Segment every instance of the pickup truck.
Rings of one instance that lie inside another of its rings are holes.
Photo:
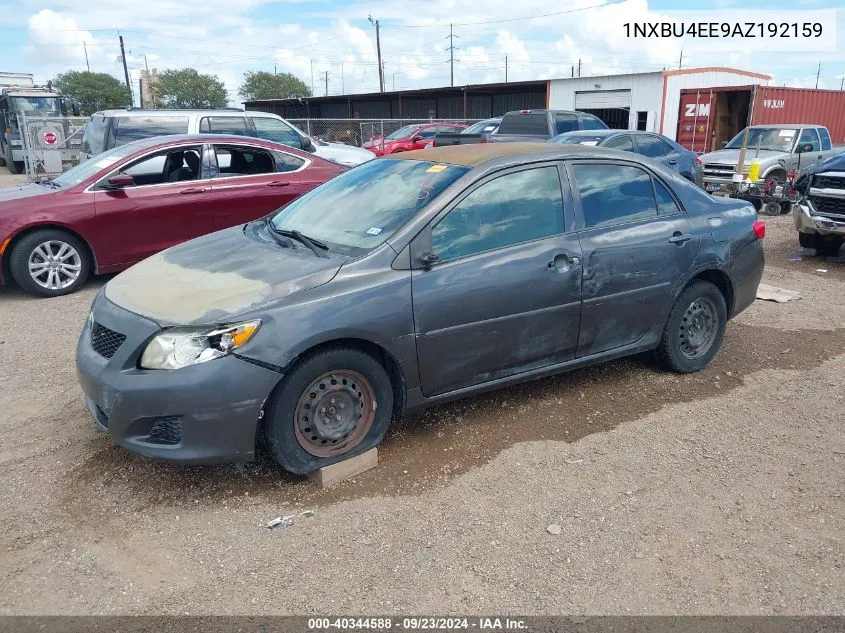
[[[811,167],[796,181],[795,186],[802,198],[799,204],[794,205],[792,212],[801,247],[816,249],[819,254],[836,255],[845,240],[845,154],[839,154]]]
[[[765,196],[753,193],[756,186],[762,187],[766,183],[770,182],[776,186],[781,186],[811,166],[834,155],[835,151],[827,128],[816,125],[797,124],[793,125],[759,125],[746,128],[725,144],[723,149],[700,156],[703,167],[704,190],[715,195],[740,197],[750,200],[759,211],[766,200]],[[748,133],[745,158],[742,172],[745,192],[738,194],[738,186],[733,181],[746,129]],[[753,181],[747,179],[752,163],[759,163],[759,176]],[[781,212],[788,212],[790,204],[784,201]]]
[[[544,142],[553,137],[563,133],[577,130],[608,129],[607,125],[595,116],[583,112],[563,110],[532,109],[508,112],[503,117],[497,131],[492,134],[448,134],[440,133],[435,136],[434,146],[497,142]]]

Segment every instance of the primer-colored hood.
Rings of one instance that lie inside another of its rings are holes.
[[[258,230],[251,225],[246,228],[238,226],[195,239],[162,252],[139,263],[115,277],[105,286],[105,297],[119,306],[165,325],[217,323],[256,307],[323,284],[331,280],[345,260],[337,255],[322,259],[305,247],[298,244],[293,248],[286,248],[260,239]]]

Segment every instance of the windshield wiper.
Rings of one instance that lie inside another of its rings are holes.
[[[264,222],[265,223],[267,231],[270,236],[276,243],[285,248],[291,248],[293,247],[292,243],[290,239],[278,234],[269,219]]]
[[[59,188],[62,186],[61,185],[52,180],[45,180],[43,181],[39,181],[39,185],[49,186],[53,188]]]
[[[305,245],[315,253],[318,257],[326,258],[328,257],[323,251],[329,250],[329,247],[320,241],[307,237],[297,230],[293,230],[277,229],[271,225],[272,232],[282,236],[295,239]]]

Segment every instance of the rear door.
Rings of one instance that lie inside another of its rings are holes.
[[[98,253],[98,266],[105,268],[113,265],[134,263],[164,249],[210,231],[206,218],[210,204],[210,186],[207,173],[201,165],[202,145],[184,145],[153,153],[115,169],[90,188],[94,198],[97,221],[110,229],[97,234],[103,236],[92,238],[94,251]],[[118,173],[134,176],[135,185],[118,190],[107,190],[104,186],[108,178]]]
[[[489,177],[474,185],[433,221],[412,243],[413,252],[431,251],[439,259],[428,268],[412,271],[413,307],[421,387],[428,397],[571,359],[575,352],[579,326],[581,278],[579,238],[572,228],[572,214],[565,215],[558,165],[552,163],[509,170]]]
[[[286,153],[248,144],[213,143],[209,159],[211,167],[213,200],[213,211],[210,220],[217,230],[260,218],[301,195],[313,186],[305,181],[304,172],[310,163],[305,159]]]
[[[667,186],[639,165],[606,161],[573,161],[567,168],[573,189],[580,244],[583,251],[582,314],[577,350],[579,358],[640,342],[658,322],[683,274],[692,266],[699,246],[699,239],[683,210]]]

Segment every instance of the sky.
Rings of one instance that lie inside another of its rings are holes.
[[[773,84],[813,88],[820,62],[819,88],[839,89],[845,76],[845,3],[828,0],[770,0],[759,14],[762,19],[774,9],[810,10],[837,9],[837,51],[819,52],[749,52],[740,42],[734,51],[681,50],[679,42],[649,39],[635,52],[626,45],[622,22],[647,20],[680,5],[670,0],[519,0],[428,0],[397,0],[387,3],[347,0],[203,0],[199,2],[168,0],[123,0],[119,2],[64,0],[0,0],[0,71],[33,73],[41,84],[65,70],[86,70],[86,58],[91,71],[110,73],[123,81],[118,35],[123,35],[136,104],[139,72],[145,65],[159,70],[188,67],[220,77],[228,89],[230,105],[239,106],[238,88],[246,70],[291,72],[312,86],[316,95],[378,91],[378,69],[374,28],[367,17],[379,19],[386,91],[450,85],[449,23],[454,24],[454,85],[505,81],[506,56],[508,81],[568,77],[580,59],[582,76],[600,75],[702,66],[729,66],[773,75]],[[711,0],[707,4],[716,19],[724,10],[749,8],[737,0]]]

